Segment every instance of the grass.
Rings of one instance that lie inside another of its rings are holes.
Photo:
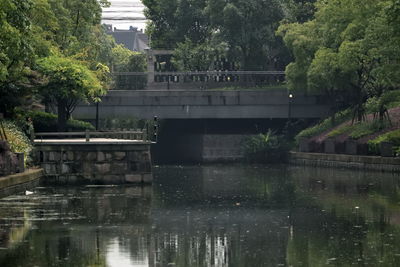
[[[366,122],[362,122],[351,125],[350,124],[342,126],[329,132],[327,136],[330,137],[335,137],[343,134],[347,134],[351,138],[356,140],[361,138],[375,133],[387,127],[388,126],[388,122],[386,121],[382,122],[377,120],[372,120],[374,121]]]
[[[300,138],[308,138],[319,135],[320,134],[336,126],[341,124],[346,121],[350,119],[352,114],[350,109],[349,109],[342,111],[335,114],[335,119],[333,122],[332,118],[328,118],[324,120],[318,124],[312,127],[304,129],[304,130],[299,133],[296,137],[296,141],[298,142]]]

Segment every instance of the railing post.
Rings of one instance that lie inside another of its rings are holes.
[[[158,120],[157,116],[154,116],[154,134],[153,132],[154,142],[158,143],[157,142],[158,138]]]
[[[85,131],[85,136],[86,142],[89,142],[90,140],[90,136],[89,131],[87,128]]]

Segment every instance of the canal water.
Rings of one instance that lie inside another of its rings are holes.
[[[29,192],[10,196],[0,199],[0,266],[163,266],[195,267],[200,266],[250,266],[400,266],[400,177],[388,174],[356,172],[341,170],[278,166],[215,165],[211,166],[164,166],[155,168],[155,181],[152,187],[122,186],[38,187]]]

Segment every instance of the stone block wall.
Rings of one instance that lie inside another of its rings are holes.
[[[5,141],[0,141],[0,176],[5,176],[16,173],[20,173],[25,171],[24,164],[24,153],[13,153],[10,149],[9,144]]]
[[[203,145],[202,158],[203,162],[233,161],[238,161],[244,159],[244,147],[243,143],[247,136],[248,135],[203,135]]]
[[[400,158],[396,157],[363,156],[357,155],[334,154],[318,153],[290,152],[290,156],[289,163],[296,165],[302,165],[316,167],[347,168],[345,169],[361,170],[374,171],[387,172],[400,173]]]
[[[153,178],[151,168],[150,144],[123,144],[125,145],[99,144],[62,145],[50,144],[44,145],[36,144],[37,154],[37,159],[44,170],[45,176],[45,181],[61,184],[112,184],[135,183],[151,183]]]

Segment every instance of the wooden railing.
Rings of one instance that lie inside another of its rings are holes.
[[[91,138],[98,138],[117,139],[132,140],[145,141],[149,141],[149,136],[145,131],[139,130],[123,130],[121,131],[99,131],[93,132],[95,131],[73,132],[49,132],[35,133],[35,139],[41,139],[39,140],[54,138],[56,139],[67,138],[75,139],[80,137],[85,138],[86,142],[89,142]]]

